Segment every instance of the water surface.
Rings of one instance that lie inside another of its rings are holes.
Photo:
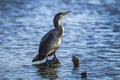
[[[88,1],[81,0],[77,1],[71,0],[72,1],[62,0],[45,1],[31,0],[0,0],[0,80],[36,80],[40,79],[45,80],[82,80],[80,73],[87,70],[88,75],[87,80],[116,80],[120,79],[120,7],[120,0],[86,0]],[[62,21],[65,30],[62,43],[60,47],[56,53],[61,63],[61,66],[57,68],[52,68],[48,71],[39,71],[39,69],[32,65],[31,61],[37,53],[40,40],[45,33],[54,28],[52,20],[55,14],[62,11],[67,11],[72,9],[72,13],[64,17]],[[81,60],[80,66],[77,70],[73,70],[73,65],[71,60],[73,54],[77,56]]]

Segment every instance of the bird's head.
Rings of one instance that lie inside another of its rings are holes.
[[[68,11],[66,12],[61,12],[56,14],[54,18],[54,21],[57,21],[61,19],[66,15],[72,11]]]

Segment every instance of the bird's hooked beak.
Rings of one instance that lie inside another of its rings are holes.
[[[64,16],[72,11],[66,11],[68,12],[63,12],[62,16],[63,15]]]

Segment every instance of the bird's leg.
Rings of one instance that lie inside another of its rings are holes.
[[[47,66],[51,66],[50,65],[48,58],[48,55],[46,55],[46,60]]]
[[[55,51],[54,53],[54,57],[55,61],[59,62],[59,61],[56,56]]]

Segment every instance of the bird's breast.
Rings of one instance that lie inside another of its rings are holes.
[[[58,47],[61,43],[62,39],[61,37],[58,41],[58,45],[57,43]]]
[[[60,45],[62,40],[62,37],[64,32],[63,28],[59,29],[58,30],[56,29],[53,34],[53,37],[54,41],[52,41],[52,45],[55,46],[53,47],[57,49]]]

